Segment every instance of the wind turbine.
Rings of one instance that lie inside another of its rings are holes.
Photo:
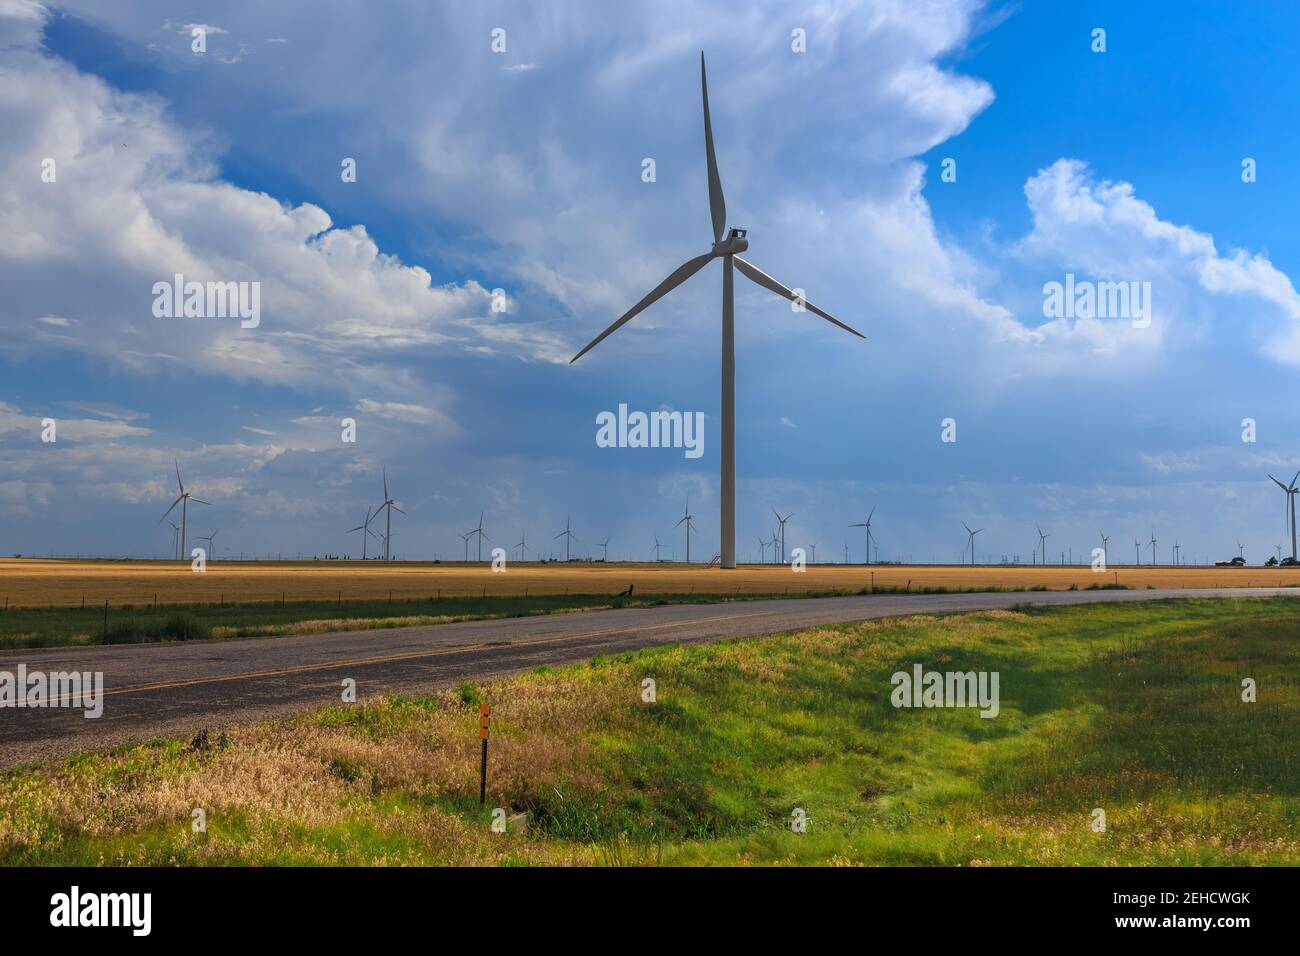
[[[521,533],[521,541],[514,547],[520,549],[520,560],[523,561],[525,553],[530,550],[526,544],[526,530]]]
[[[1297,560],[1296,512],[1295,503],[1295,496],[1300,490],[1295,483],[1300,477],[1300,470],[1288,485],[1284,485],[1270,474],[1268,477],[1284,491],[1287,496],[1288,514],[1290,527],[1293,563]]]
[[[178,462],[174,462],[175,466],[179,492],[178,497],[160,519],[159,523],[166,519],[178,503],[182,508],[182,520],[180,530],[180,555],[182,560],[185,553],[187,520],[187,505],[191,500],[198,504],[209,505],[210,503],[196,498],[184,489]]]
[[[872,538],[871,525],[872,517],[874,514],[875,507],[874,505],[865,522],[852,524],[848,527],[863,527],[865,530],[866,552],[866,563],[871,564],[871,546]]]
[[[1239,556],[1244,562],[1244,549],[1242,543],[1238,541],[1237,544],[1239,551]]]
[[[386,469],[384,469],[383,476],[384,501],[375,511],[375,517],[381,511],[387,509],[386,522],[386,531],[383,536],[384,546],[384,561],[390,560],[390,549],[389,542],[392,534],[391,529],[391,514],[395,510],[400,513],[405,514],[390,496],[386,478]]]
[[[710,208],[714,241],[710,251],[689,260],[680,266],[635,305],[575,355],[571,364],[656,301],[683,283],[716,258],[723,259],[721,391],[721,501],[721,545],[720,566],[725,569],[735,569],[735,368],[733,267],[758,285],[794,303],[797,311],[807,310],[860,338],[864,336],[806,300],[738,255],[748,249],[747,230],[732,227],[724,240],[723,233],[726,223],[726,208],[716,161],[708,100],[704,56],[701,52],[701,82]]]
[[[1042,550],[1042,564],[1046,566],[1046,557],[1045,542],[1050,536],[1050,534],[1044,533],[1040,527],[1036,525],[1036,527],[1039,537],[1039,544]]]
[[[660,563],[660,550],[662,546],[658,540],[657,535],[655,535],[655,559],[656,563]]]
[[[976,535],[985,529],[978,529],[972,530],[962,521],[963,526],[967,532],[969,537],[969,542],[971,557],[971,565],[974,566],[975,562],[975,547],[974,540]]]
[[[461,535],[464,545],[465,550],[464,553],[464,561],[468,563],[468,539],[473,536],[474,532],[469,532]]]
[[[373,514],[368,506],[366,516],[363,525],[351,529],[346,533],[353,533],[359,531],[363,533],[363,561],[367,559],[367,550],[368,538],[372,535],[379,538],[377,534],[369,529],[369,523],[377,512]]]
[[[571,540],[576,540],[570,529],[570,519],[566,515],[566,526],[564,530],[558,534],[554,536],[553,540],[562,537],[566,537],[566,564],[570,559],[570,544]]]
[[[1152,550],[1152,555],[1151,564],[1153,567],[1156,563],[1156,552],[1157,540],[1154,533],[1154,529],[1152,529],[1152,536],[1149,543]]]
[[[208,543],[208,549],[207,556],[210,561],[214,553],[214,549],[213,540],[220,529],[220,527],[208,536],[197,536],[199,540],[206,540]]]
[[[783,519],[773,508],[773,515],[777,518],[779,526],[780,554],[780,563],[784,563],[786,558],[785,541],[785,524],[793,514],[787,514]]]
[[[766,549],[769,543],[763,538],[758,539],[760,546],[760,563],[766,563]]]
[[[686,555],[685,559],[686,563],[690,563],[690,534],[693,527],[693,517],[689,511],[689,496],[687,496],[684,516],[674,526],[674,528],[680,527],[684,522],[686,526]]]
[[[1141,545],[1139,540],[1135,536],[1135,545],[1136,565],[1140,567],[1140,551]]]
[[[611,539],[607,537],[605,541],[600,544],[602,548],[603,553],[602,558],[602,563],[607,563],[607,552],[608,544]]]
[[[815,543],[811,543],[810,546],[811,555],[811,559],[810,563],[816,565],[816,547]]]
[[[1108,564],[1108,544],[1109,538],[1099,531],[1099,535],[1101,538],[1103,546],[1103,564]]]
[[[483,529],[483,523],[484,513],[481,512],[480,519],[478,526],[465,534],[466,544],[470,536],[478,535],[477,550],[477,560],[481,562],[481,547],[482,543],[485,538],[490,542],[490,537],[486,535]]]
[[[175,560],[180,560],[180,548],[179,544],[180,526],[175,524],[174,522],[168,522],[174,530],[173,539],[173,550]]]

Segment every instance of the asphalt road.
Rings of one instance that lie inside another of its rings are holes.
[[[1122,591],[1075,591],[918,595],[884,595],[634,608],[405,628],[186,643],[0,651],[0,671],[15,672],[21,662],[30,671],[102,671],[104,692],[102,717],[87,720],[79,708],[0,709],[0,767],[164,736],[182,736],[339,703],[343,679],[355,679],[359,699],[387,692],[424,693],[532,669],[661,644],[690,644],[792,631],[823,624],[854,622],[919,613],[947,613],[1006,608],[1018,604],[1063,605],[1189,597],[1300,596],[1296,589],[1236,589]]]

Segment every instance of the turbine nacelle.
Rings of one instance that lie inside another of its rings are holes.
[[[733,227],[728,233],[725,239],[715,242],[712,249],[713,256],[718,257],[729,255],[738,254],[747,250],[749,246],[747,238],[747,230]]]

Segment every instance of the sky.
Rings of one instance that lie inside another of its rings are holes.
[[[535,3],[81,2],[0,2],[0,554],[170,555],[176,461],[194,495],[190,537],[220,528],[214,556],[360,554],[359,524],[382,499],[385,471],[396,503],[392,549],[402,559],[458,558],[481,513],[490,544],[532,557],[564,552],[557,535],[571,519],[577,553],[636,560],[685,556],[680,519],[690,499],[693,559],[718,552],[721,265],[713,263],[571,366],[568,359],[680,264],[711,246],[698,58],[707,55],[712,120],[729,224],[749,229],[749,260],[867,336],[864,342],[737,277],[737,557],[751,561],[787,512],[786,542],[824,560],[863,560],[861,522],[872,509],[878,559],[956,562],[976,526],[978,561],[1028,560],[1043,527],[1050,559],[1086,560],[1107,534],[1112,564],[1181,544],[1184,559],[1267,558],[1286,540],[1284,495],[1267,479],[1300,470],[1300,412],[1288,399],[1300,362],[1298,206],[1295,51],[1300,27],[1285,5],[1069,3],[952,0],[792,3]],[[703,413],[704,449],[600,447],[597,416],[619,408]],[[258,290],[257,324],[222,315],[159,317],[155,285],[176,276]],[[1047,314],[1050,283],[1136,288],[1147,314]]]

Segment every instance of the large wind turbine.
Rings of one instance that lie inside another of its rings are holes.
[[[178,497],[160,519],[159,524],[168,517],[177,504],[181,504],[182,510],[182,520],[180,530],[180,559],[184,560],[186,540],[187,514],[187,505],[191,500],[198,504],[208,505],[211,503],[195,498],[185,490],[179,469],[178,462],[174,462],[175,466],[179,492]]]
[[[971,565],[974,566],[975,562],[975,549],[974,540],[976,535],[985,529],[978,529],[972,530],[962,521],[963,527],[967,532],[969,537],[969,542],[971,557]]]
[[[686,500],[686,504],[684,516],[674,526],[674,528],[678,527],[685,523],[686,527],[686,563],[690,563],[690,533],[693,527],[693,517],[689,511],[689,495]]]
[[[570,518],[566,515],[566,526],[564,530],[558,534],[554,536],[553,540],[562,537],[566,538],[566,564],[570,559],[570,545],[571,541],[576,539],[571,530],[570,525]]]
[[[738,255],[748,249],[747,230],[733,227],[722,239],[726,221],[726,207],[717,166],[711,124],[704,57],[701,53],[701,81],[710,207],[714,242],[710,251],[685,262],[622,316],[575,355],[571,364],[656,301],[680,285],[717,257],[723,260],[722,345],[721,374],[721,521],[721,568],[735,569],[735,372],[733,267],[758,285],[793,302],[798,310],[807,310],[862,339],[863,335],[806,300]]]
[[[1040,526],[1035,525],[1039,536],[1039,544],[1042,550],[1042,564],[1046,566],[1046,557],[1045,542],[1051,534],[1044,533]]]
[[[1287,494],[1287,509],[1290,527],[1293,563],[1297,560],[1296,512],[1295,503],[1295,496],[1300,490],[1295,483],[1300,477],[1300,470],[1288,485],[1284,485],[1270,474],[1269,478]]]
[[[383,472],[384,501],[375,511],[375,517],[381,511],[386,510],[386,531],[383,537],[384,543],[384,561],[390,560],[390,549],[389,544],[391,536],[391,514],[395,510],[399,513],[405,514],[390,496],[386,478],[386,468]]]
[[[866,563],[871,565],[871,545],[873,536],[871,530],[871,523],[874,513],[875,507],[874,505],[865,522],[852,524],[848,527],[862,527],[865,529],[866,551]]]

